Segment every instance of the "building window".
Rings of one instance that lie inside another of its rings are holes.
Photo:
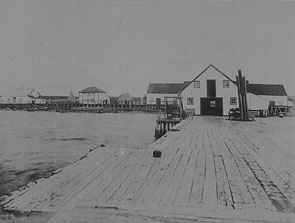
[[[187,97],[187,105],[193,105],[194,103],[194,98],[193,97],[189,97],[188,99]]]
[[[210,106],[211,108],[216,107],[216,101],[210,101]]]
[[[230,86],[229,80],[223,80],[223,88],[229,88]]]
[[[194,88],[200,88],[200,81],[194,81]]]
[[[230,97],[230,105],[237,105],[237,98],[235,97]]]

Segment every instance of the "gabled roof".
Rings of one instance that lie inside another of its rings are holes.
[[[151,83],[148,88],[147,93],[162,94],[177,94],[185,87],[191,82],[187,81],[183,82],[185,83]]]
[[[89,87],[83,90],[79,91],[79,93],[107,93],[105,91],[97,87]]]
[[[212,64],[211,64],[208,66],[199,74],[191,81],[180,91],[183,91],[187,87],[193,82],[197,79],[203,74],[211,67],[214,69],[226,78],[235,84],[236,84],[235,82],[224,73],[217,68]]]
[[[247,92],[250,93],[257,95],[261,95],[278,96],[287,96],[286,90],[282,84],[249,84],[247,88]]]

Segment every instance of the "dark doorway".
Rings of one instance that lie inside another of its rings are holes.
[[[207,97],[216,97],[216,80],[207,80]]]
[[[156,98],[156,106],[160,107],[161,105],[161,98]]]
[[[222,116],[223,114],[223,98],[201,98],[201,115],[207,115],[218,116]]]

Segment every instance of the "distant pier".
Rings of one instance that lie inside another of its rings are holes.
[[[30,184],[28,188],[22,191],[15,192],[4,201],[4,209],[25,212],[39,212],[49,213],[42,222],[52,223],[63,222],[75,223],[82,222],[110,222],[114,223],[125,222],[208,222],[244,222],[294,222],[295,216],[295,178],[294,151],[295,139],[286,135],[291,133],[284,129],[259,122],[240,122],[226,120],[226,117],[199,117],[183,121],[174,127],[178,131],[171,131],[145,149],[113,146],[99,147],[51,177],[36,184]],[[155,150],[161,151],[162,156],[154,159],[153,154]]]

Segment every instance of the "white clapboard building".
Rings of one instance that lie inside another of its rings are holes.
[[[229,109],[234,108],[238,106],[238,96],[237,87],[234,80],[230,77],[211,64],[194,78],[190,83],[181,90],[181,95],[183,103],[184,109],[192,110],[194,114],[199,115],[215,115],[220,116],[228,114]]]
[[[85,89],[80,91],[79,92],[79,103],[84,105],[85,106],[96,106],[104,104],[109,104],[110,102],[110,98],[105,91],[97,87],[89,87]]]

